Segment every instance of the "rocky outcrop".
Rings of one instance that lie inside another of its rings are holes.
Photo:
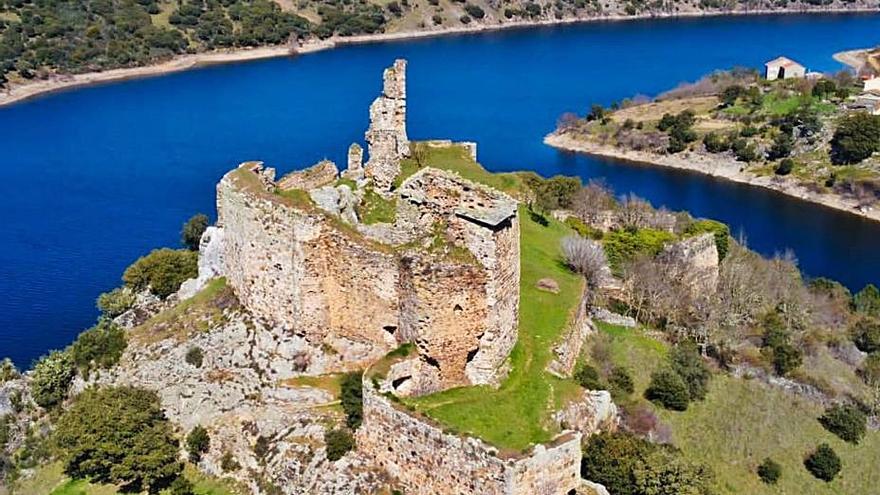
[[[631,317],[615,313],[605,308],[594,308],[591,313],[592,318],[606,323],[612,325],[628,328],[635,328],[637,324],[636,320]]]
[[[609,392],[604,390],[591,391],[587,390],[582,390],[578,398],[568,403],[565,407],[554,414],[553,418],[561,428],[578,431],[586,437],[603,430],[616,430],[619,421],[618,408],[614,403]]]
[[[357,142],[350,145],[347,156],[347,169],[342,174],[343,177],[357,181],[364,179],[365,175],[363,165],[363,149]]]
[[[205,231],[200,240],[198,266],[198,274],[197,278],[189,280],[183,283],[178,291],[177,296],[180,300],[188,299],[200,291],[207,283],[211,279],[221,276],[224,264],[223,259],[223,246],[225,230],[210,225]]]
[[[667,277],[671,280],[682,284],[696,297],[715,293],[717,286],[719,274],[719,258],[714,236],[711,232],[692,237],[667,245],[657,258],[668,266]]]
[[[400,160],[409,154],[409,142],[406,131],[406,60],[399,59],[394,62],[393,66],[385,69],[383,76],[383,93],[370,105],[370,125],[365,135],[368,146],[369,159],[365,167],[366,176],[371,179],[376,187],[380,190],[386,191],[390,189],[393,182],[400,172]]]

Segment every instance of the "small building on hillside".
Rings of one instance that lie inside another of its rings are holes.
[[[864,84],[863,89],[867,92],[880,92],[880,76],[873,76],[864,80]]]
[[[765,63],[765,78],[769,80],[799,78],[804,78],[806,75],[806,68],[802,65],[786,57],[779,57]]]
[[[876,91],[865,92],[859,95],[850,106],[851,109],[863,110],[873,115],[880,115],[880,90]]]

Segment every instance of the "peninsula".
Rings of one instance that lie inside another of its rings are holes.
[[[479,0],[444,0],[375,2],[364,0],[339,4],[304,1],[243,0],[208,4],[192,0],[178,3],[169,0],[111,3],[105,8],[91,8],[76,0],[71,8],[78,15],[60,16],[54,6],[10,3],[0,8],[0,106],[42,94],[91,84],[163,74],[205,65],[302,54],[349,44],[376,42],[511,28],[584,22],[679,17],[797,13],[879,12],[876,4],[868,0],[804,0],[782,3],[769,1],[699,2],[687,0],[654,4],[633,0],[614,0],[610,2],[567,0],[551,4],[524,0],[496,4]]]
[[[803,67],[793,76],[777,79],[770,69],[777,70],[776,61],[770,61],[766,76],[750,70],[721,71],[663,93],[653,101],[643,98],[616,103],[609,110],[595,105],[585,117],[567,114],[560,118],[557,129],[545,137],[545,144],[561,149],[658,166],[688,170],[768,189],[874,220],[880,220],[880,155],[875,153],[880,150],[880,80],[867,63],[860,65],[859,78],[846,71],[830,76],[804,73]],[[781,58],[790,68],[800,67],[796,62]]]

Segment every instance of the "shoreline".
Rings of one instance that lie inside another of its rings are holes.
[[[624,22],[629,21],[760,15],[782,15],[805,14],[813,15],[858,14],[880,14],[880,8],[843,8],[765,9],[734,11],[689,12],[628,15],[613,15],[577,18],[513,21],[503,23],[453,27],[444,29],[358,35],[347,37],[332,37],[326,40],[310,40],[296,47],[284,45],[210,52],[183,55],[160,63],[138,67],[112,69],[105,71],[66,75],[54,75],[46,79],[10,87],[0,93],[0,107],[63,91],[90,86],[141,78],[155,77],[212,65],[236,63],[288,56],[293,57],[350,45],[390,42],[518,29],[604,22]]]
[[[857,201],[831,194],[822,194],[813,191],[791,179],[778,176],[759,176],[740,171],[741,162],[730,159],[714,159],[706,156],[685,152],[678,155],[661,155],[645,152],[621,149],[614,146],[585,141],[558,134],[554,131],[543,138],[545,144],[559,150],[579,153],[644,165],[690,171],[717,178],[770,190],[797,199],[830,208],[876,222],[880,222],[880,208],[874,207],[868,210],[859,210]]]

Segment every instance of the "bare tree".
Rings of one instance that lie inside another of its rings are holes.
[[[629,193],[623,197],[618,210],[618,217],[621,225],[627,228],[643,228],[648,227],[655,212],[649,202],[639,197],[633,193]]]
[[[598,287],[610,274],[607,261],[603,247],[597,241],[577,236],[568,236],[562,239],[562,249],[565,260],[568,266],[585,277],[589,286],[593,288]]]
[[[588,184],[578,191],[572,198],[571,209],[581,220],[590,225],[595,225],[599,223],[602,216],[615,209],[617,205],[617,203],[610,188],[603,181],[595,180],[590,180]]]

